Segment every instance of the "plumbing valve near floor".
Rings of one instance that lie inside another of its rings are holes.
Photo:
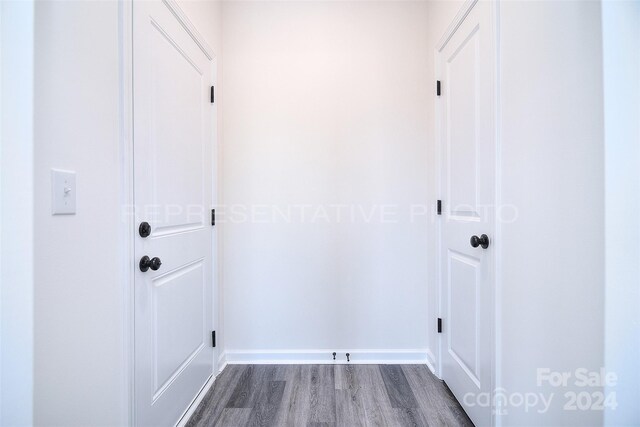
[[[349,362],[350,362],[350,353],[346,353],[345,355],[346,357],[346,361]],[[335,352],[333,352],[332,355],[334,362],[336,359],[337,353]]]

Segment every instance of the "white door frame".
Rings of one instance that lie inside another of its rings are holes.
[[[121,220],[119,234],[121,251],[120,272],[122,285],[124,338],[123,358],[126,371],[122,386],[122,404],[127,413],[126,419],[129,426],[134,426],[136,417],[135,410],[134,376],[135,357],[134,312],[135,270],[137,263],[134,250],[136,225],[133,213],[134,201],[133,91],[133,0],[119,0],[119,7],[119,87],[119,127],[120,139],[119,143],[120,173],[120,214]],[[217,58],[213,50],[202,35],[180,7],[175,0],[158,0],[164,3],[213,64],[211,77],[217,79]],[[213,233],[212,263],[213,329],[218,330],[218,293],[217,232],[214,227]],[[212,134],[216,139],[213,149],[212,166],[218,167],[217,117],[213,116]],[[218,183],[218,175],[214,170],[212,187],[214,192],[212,202],[217,205]],[[218,347],[213,351],[213,360],[214,378],[218,369]],[[192,404],[197,404],[199,400],[213,382],[211,379]],[[214,107],[211,114],[216,114],[218,107]]]
[[[478,1],[489,1],[491,5],[492,26],[494,33],[494,73],[495,77],[492,104],[494,112],[494,136],[496,157],[495,162],[495,181],[494,196],[496,213],[500,212],[501,200],[501,165],[500,106],[500,7],[499,0],[466,0],[438,42],[434,51],[435,63],[435,75],[437,80],[441,80],[440,72],[441,63],[439,54]],[[495,214],[494,219],[494,235],[491,242],[494,252],[494,285],[491,298],[492,302],[491,310],[493,314],[492,328],[491,381],[491,388],[492,393],[499,389],[501,384],[500,368],[501,364],[501,288],[502,284],[501,267],[501,231],[499,215]],[[435,108],[436,174],[436,184],[438,199],[442,199],[444,192],[442,187],[443,155],[441,145],[441,131],[442,109],[440,97],[435,97]],[[436,265],[438,312],[442,313],[444,303],[442,299],[443,290],[441,254],[442,250],[442,221],[437,221],[436,229],[437,243]],[[442,378],[442,361],[443,335],[439,335],[437,353],[438,357],[437,372],[438,377]],[[492,425],[499,426],[503,424],[498,407],[492,417]]]

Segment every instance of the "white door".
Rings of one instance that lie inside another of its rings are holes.
[[[442,214],[441,223],[441,308],[443,320],[441,342],[442,377],[477,426],[491,425],[492,407],[478,405],[477,397],[481,393],[490,393],[492,388],[494,253],[493,245],[495,208],[495,163],[496,159],[494,105],[494,38],[491,19],[491,4],[479,0],[438,53],[438,72],[441,83],[441,94],[439,98]],[[488,248],[484,240],[483,235],[488,238]]]
[[[213,373],[212,322],[212,229],[210,215],[212,204],[212,173],[214,109],[211,102],[212,64],[205,53],[164,1],[133,1],[133,18],[134,190],[136,225],[135,250],[136,263],[135,288],[135,404],[136,426],[167,426],[176,424]],[[138,264],[145,256],[149,258],[146,269]],[[145,237],[143,221],[149,224],[150,234]],[[159,268],[154,262],[155,257],[161,261]]]

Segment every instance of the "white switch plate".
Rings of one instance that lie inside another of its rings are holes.
[[[51,171],[52,185],[52,215],[69,214],[76,214],[76,172],[52,169]]]

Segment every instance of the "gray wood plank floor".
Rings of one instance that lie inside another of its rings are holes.
[[[474,426],[446,385],[438,379],[423,365],[228,365],[218,377],[188,422],[187,426],[356,426]]]

